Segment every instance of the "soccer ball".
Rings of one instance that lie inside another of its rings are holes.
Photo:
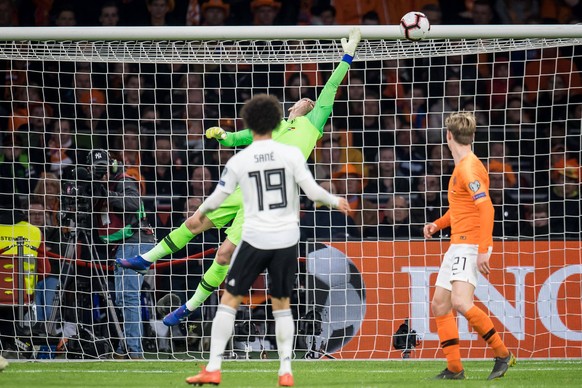
[[[430,30],[430,23],[427,17],[423,13],[414,11],[406,14],[401,18],[400,23],[400,27],[401,33],[403,37],[409,40],[415,41],[423,39],[427,34]]]

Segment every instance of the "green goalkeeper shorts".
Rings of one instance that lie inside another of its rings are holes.
[[[244,218],[244,214],[242,206],[237,213],[230,227],[229,226],[226,230],[227,237],[234,245],[238,246],[242,239],[242,233]]]
[[[242,227],[244,219],[242,192],[238,186],[237,189],[224,201],[220,207],[206,214],[206,215],[214,225],[216,228],[221,229],[232,220],[232,225],[225,230],[228,238],[233,244],[237,245],[240,243],[242,236]]]

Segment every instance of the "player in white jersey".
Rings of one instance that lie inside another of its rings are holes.
[[[246,103],[241,112],[241,116],[253,135],[253,142],[248,147],[231,158],[227,163],[215,190],[198,209],[198,217],[202,218],[206,213],[215,209],[239,186],[242,192],[245,215],[241,243],[236,250],[225,282],[226,288],[212,324],[210,358],[208,365],[196,376],[189,377],[186,381],[191,384],[219,384],[221,379],[221,367],[222,355],[232,333],[237,309],[258,275],[267,270],[271,280],[269,288],[275,323],[276,338],[280,361],[278,386],[293,386],[294,382],[291,367],[294,327],[290,301],[296,274],[299,236],[299,185],[310,199],[335,207],[347,215],[350,209],[347,199],[334,196],[317,184],[306,165],[304,156],[298,148],[276,142],[272,138],[272,132],[282,119],[281,103],[274,97],[261,93]]]

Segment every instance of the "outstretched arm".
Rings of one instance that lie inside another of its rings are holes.
[[[358,44],[361,38],[361,33],[358,28],[354,28],[350,33],[349,40],[342,38],[342,46],[344,50],[344,54],[341,61],[328,80],[315,103],[314,109],[306,116],[315,127],[319,129],[322,134],[323,129],[331,113],[337,92],[340,85],[348,71],[354,56]]]
[[[293,175],[295,181],[312,201],[320,202],[337,209],[346,215],[349,215],[350,207],[348,201],[344,198],[335,196],[321,186],[317,184],[305,162],[302,153],[298,148],[290,147],[291,149],[288,155],[292,158],[293,166]]]
[[[312,177],[309,179],[305,179],[298,183],[301,188],[305,193],[311,201],[319,202],[323,203],[331,207],[335,208],[344,214],[348,215],[350,211],[350,206],[348,202],[345,198],[335,196],[316,183]]]
[[[229,160],[222,172],[219,182],[213,192],[200,206],[198,210],[199,215],[203,215],[210,211],[217,209],[222,203],[235,189],[238,185],[238,177],[236,170],[237,156],[235,156]]]
[[[230,194],[230,193],[224,191],[218,187],[213,191],[213,192],[200,206],[198,210],[200,214],[204,215],[209,212],[218,208]]]
[[[219,140],[220,144],[228,147],[232,147],[248,145],[252,143],[252,135],[249,129],[245,129],[240,131],[234,132],[228,132],[223,129],[219,127],[212,127],[206,130],[206,137],[209,139],[214,139]]]

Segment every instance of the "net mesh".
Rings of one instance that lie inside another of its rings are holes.
[[[296,325],[296,356],[308,358],[428,358],[441,357],[435,323],[430,314],[430,301],[440,260],[448,245],[447,230],[430,243],[422,239],[421,226],[439,217],[447,207],[446,189],[454,163],[443,138],[442,125],[447,114],[463,109],[476,113],[478,124],[474,150],[490,171],[491,193],[496,212],[493,272],[488,278],[480,277],[475,302],[489,313],[506,343],[520,357],[581,357],[580,262],[580,179],[581,95],[579,39],[534,39],[398,40],[364,40],[338,94],[324,135],[308,161],[317,181],[356,201],[351,224],[302,197],[302,238],[296,290],[292,299]],[[17,41],[0,43],[0,61],[5,76],[0,98],[2,197],[14,217],[22,209],[31,224],[40,226],[46,250],[36,251],[40,239],[31,232],[1,226],[2,257],[1,316],[2,349],[22,358],[106,358],[123,351],[124,333],[136,315],[145,356],[153,358],[208,357],[209,328],[220,294],[219,290],[184,323],[170,329],[160,322],[165,313],[187,301],[210,264],[224,233],[213,229],[196,237],[186,248],[157,263],[144,280],[139,311],[132,316],[116,307],[120,299],[108,246],[96,239],[93,218],[106,216],[65,190],[67,182],[83,182],[82,177],[67,175],[73,167],[85,165],[90,149],[106,149],[138,184],[149,220],[159,241],[183,222],[212,191],[227,160],[236,152],[204,137],[204,129],[217,124],[230,131],[244,129],[237,115],[245,100],[264,91],[280,97],[285,111],[302,97],[316,98],[343,54],[339,40],[238,40],[190,41]],[[262,357],[275,350],[274,325],[267,289],[268,275],[259,277],[238,313],[229,357]],[[459,318],[463,357],[490,357],[485,343]],[[29,243],[17,243],[16,236],[24,236]]]
[[[338,40],[235,40],[203,40],[199,41],[34,41],[3,42],[0,48],[0,59],[18,59],[22,60],[108,62],[157,63],[183,63],[196,64],[219,63],[243,63],[250,64],[335,62],[343,50]],[[526,39],[495,39],[429,40],[417,42],[402,40],[367,40],[361,43],[358,50],[358,61],[444,56],[453,54],[462,55],[478,53],[489,53],[577,45],[581,39],[569,38],[551,39],[530,38]]]

